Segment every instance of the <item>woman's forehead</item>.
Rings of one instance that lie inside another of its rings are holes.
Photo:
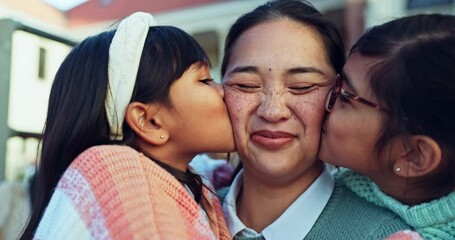
[[[234,46],[229,61],[226,74],[236,68],[252,67],[260,69],[282,69],[286,71],[290,68],[308,68],[323,69],[323,71],[329,71],[333,68],[328,59],[325,47],[322,42],[318,33],[307,27],[303,27],[299,24],[293,21],[285,20],[269,22],[258,25],[248,30],[239,37]]]

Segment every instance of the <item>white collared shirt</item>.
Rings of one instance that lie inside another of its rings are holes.
[[[304,238],[311,229],[326,205],[333,191],[334,185],[334,181],[332,176],[326,167],[320,176],[311,184],[309,188],[296,199],[286,210],[283,214],[270,225],[265,228],[261,233],[257,233],[256,231],[245,226],[243,222],[238,218],[236,208],[236,200],[243,183],[243,170],[238,173],[233,182],[225,198],[223,205],[223,210],[230,233],[234,236],[238,234],[243,237],[256,237],[262,235],[268,240],[278,240],[285,239],[292,240],[296,239],[300,240]]]

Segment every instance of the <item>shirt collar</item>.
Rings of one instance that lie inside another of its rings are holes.
[[[280,217],[262,231],[262,235],[268,240],[283,239],[303,239],[311,229],[326,205],[333,191],[334,185],[334,180],[326,167],[320,175],[310,186],[309,188],[296,199]],[[236,199],[242,187],[243,179],[243,169],[235,178],[225,198],[223,209],[229,230],[233,236],[239,233],[245,234],[251,236],[251,234],[258,234],[252,229],[247,228],[239,218],[236,213]]]

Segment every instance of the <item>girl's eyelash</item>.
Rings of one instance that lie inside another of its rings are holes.
[[[205,83],[203,84],[208,84],[210,82],[215,80],[212,78],[207,78],[205,79],[200,80],[200,82]]]

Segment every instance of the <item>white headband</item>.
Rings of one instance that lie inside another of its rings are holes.
[[[110,128],[110,139],[119,141],[123,139],[123,134],[122,127],[127,106],[130,102],[136,79],[142,52],[147,34],[150,27],[157,24],[151,14],[142,12],[137,12],[121,21],[110,45],[109,54],[108,76],[109,80],[107,95],[105,103],[105,107]]]

